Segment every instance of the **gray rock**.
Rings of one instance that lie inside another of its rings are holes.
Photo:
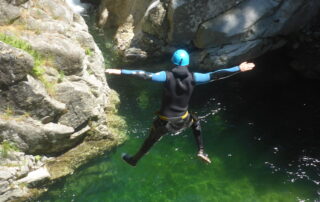
[[[102,0],[100,4],[99,10],[101,15],[105,12],[105,8],[108,12],[108,14],[107,19],[103,19],[106,21],[105,24],[107,27],[120,26],[126,23],[130,15],[133,19],[134,25],[138,25],[143,17],[146,11],[150,4],[154,0]]]
[[[109,10],[108,12],[106,1],[102,1],[100,4],[98,11],[99,15],[98,13],[98,18],[97,23],[99,27],[104,27],[106,25],[109,15]]]
[[[49,57],[53,58],[54,64],[57,68],[61,70],[67,75],[76,74],[81,72],[83,68],[83,59],[85,54],[83,49],[78,44],[66,37],[60,34],[48,33],[42,33],[42,34],[34,36],[27,35],[22,37],[26,40],[31,44],[34,49]]]
[[[202,65],[209,67],[215,65],[219,67],[229,64],[236,64],[247,59],[255,58],[270,50],[281,47],[286,42],[277,39],[277,36],[283,36],[293,32],[297,31],[310,21],[312,17],[316,14],[320,7],[320,2],[312,1],[304,2],[306,1],[286,1],[280,4],[279,1],[261,1],[252,0],[246,2],[222,15],[207,22],[201,25],[194,42],[197,47],[202,48],[218,47],[220,48],[208,50],[210,56],[201,61]],[[265,43],[266,39],[270,39],[274,39]],[[257,42],[262,40],[263,43]],[[222,46],[227,44],[229,46]],[[236,50],[231,52],[230,50]]]
[[[30,0],[5,0],[8,2],[13,5],[17,6],[21,6],[20,5],[25,3],[29,1]]]
[[[38,0],[36,3],[36,7],[38,7],[40,8],[50,15],[53,19],[63,21],[70,23],[73,21],[73,16],[74,14],[71,9],[67,6],[65,2],[60,1],[44,0]]]
[[[66,105],[56,100],[49,96],[43,84],[39,81],[30,76],[27,76],[28,81],[21,82],[17,85],[11,87],[9,91],[9,95],[10,99],[14,101],[16,107],[24,110],[28,112],[31,116],[35,116],[39,119],[41,119],[48,116],[52,118],[52,120],[56,118],[66,110]]]
[[[7,181],[1,181],[0,179],[0,195],[6,191],[7,191],[9,186],[9,182]]]
[[[168,35],[168,40],[170,44],[174,44],[178,45],[185,44],[189,44],[194,37],[198,29],[199,25],[206,21],[219,15],[242,2],[242,0],[226,0],[222,1],[218,0],[208,0],[196,1],[176,0],[172,0],[169,5],[168,12],[168,16],[170,28]]]
[[[312,20],[320,10],[320,1],[316,0],[307,1],[303,0],[227,0],[224,1],[214,0],[189,1],[185,0],[156,0],[152,1],[146,0],[140,0],[141,7],[140,11],[144,14],[142,18],[132,11],[138,1],[134,0],[124,2],[120,1],[104,0],[100,6],[107,9],[107,21],[115,21],[114,25],[118,30],[115,36],[116,46],[126,60],[135,62],[147,59],[148,57],[159,56],[166,54],[168,49],[185,48],[194,50],[193,55],[197,55],[192,62],[203,67],[207,64],[207,68],[212,68],[211,64],[231,64],[243,57],[241,61],[255,57],[284,43],[278,39],[291,33],[298,31]],[[258,41],[264,41],[268,40],[269,43],[265,49]],[[234,51],[232,55],[229,51],[239,47],[244,44],[240,49],[244,52]],[[210,61],[217,58],[221,62]],[[218,54],[228,52],[227,56]],[[258,50],[261,54],[253,53]],[[218,51],[221,46],[224,50]],[[235,45],[231,49],[229,45]],[[250,41],[256,41],[251,44]],[[257,48],[263,48],[261,51]],[[253,46],[255,43],[257,47]]]
[[[90,126],[86,126],[86,127],[80,130],[75,133],[73,133],[70,137],[70,139],[75,139],[81,137],[92,128],[88,127]]]
[[[8,4],[8,2],[4,0],[3,0],[1,1],[0,2],[0,26],[7,25],[12,23],[17,19],[19,18],[21,14],[20,13],[20,8],[15,6],[11,4]]]
[[[92,93],[90,88],[83,81],[77,82],[64,82],[57,85],[56,91],[57,95],[57,99],[61,102],[66,103],[67,107],[67,112],[61,116],[58,123],[65,125],[70,126],[74,128],[77,128],[88,121],[92,118],[97,117],[99,113],[95,99],[96,99]]]
[[[20,178],[22,176],[26,176],[31,169],[32,171],[32,167],[34,166],[26,165],[19,165],[19,169],[16,174],[17,178]],[[31,161],[28,161],[28,165],[29,163]]]
[[[280,2],[272,0],[251,0],[245,2],[223,14],[200,25],[194,40],[194,44],[199,48],[204,48],[217,47],[222,45],[236,43],[242,41],[255,40],[260,35],[254,34],[252,26],[256,25],[260,19],[266,16],[270,16],[276,9]],[[269,26],[260,28],[265,30],[269,28]]]
[[[74,146],[75,142],[69,139],[71,134],[75,131],[73,128],[59,124],[50,123],[44,125],[39,122],[35,121],[31,119],[16,121],[18,120],[4,120],[0,119],[0,135],[1,139],[6,140],[12,142],[22,151],[33,154],[48,154],[57,153],[65,150]]]
[[[139,48],[131,47],[133,48],[126,49],[124,53],[124,57],[125,57],[127,61],[137,61],[138,59],[142,60],[140,59],[146,59],[147,57],[147,53]]]
[[[15,188],[8,190],[8,191],[1,195],[0,196],[0,201],[4,202],[13,201],[17,201],[22,198],[26,196],[28,194],[26,189],[16,188]]]
[[[13,84],[24,79],[28,73],[30,73],[33,67],[33,57],[27,53],[19,49],[13,47],[2,42],[0,42],[0,87],[3,86],[8,86]]]
[[[41,181],[45,179],[50,178],[50,174],[46,168],[45,167],[41,167],[43,168],[40,168],[36,170],[29,173],[28,174],[27,176],[17,181],[18,185],[20,183],[35,183]]]
[[[214,69],[223,68],[238,64],[242,62],[259,56],[270,50],[283,46],[285,42],[280,40],[277,44],[272,44],[268,39],[262,40],[257,40],[240,43],[228,45],[218,48],[207,49],[197,56],[201,58],[203,63],[200,66],[200,68],[207,69]]]
[[[13,177],[15,173],[14,173],[11,171],[6,169],[5,170],[3,166],[2,169],[0,171],[0,181],[6,181]]]
[[[245,2],[223,14],[202,24],[197,32],[194,43],[198,48],[204,48],[217,47],[221,45],[235,43],[242,41],[246,41],[277,36],[282,35],[286,35],[302,28],[317,12],[317,8],[319,8],[319,2],[309,0],[307,4],[305,1],[288,0],[280,4],[280,1],[270,0],[251,0]]]
[[[142,20],[142,31],[159,37],[161,39],[165,39],[168,27],[168,26],[165,16],[166,18],[166,10],[164,7],[163,3],[158,0],[150,4],[150,5],[147,10],[143,19]]]

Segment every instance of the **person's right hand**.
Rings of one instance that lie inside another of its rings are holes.
[[[120,75],[121,74],[121,70],[119,69],[106,69],[105,73],[110,74]]]

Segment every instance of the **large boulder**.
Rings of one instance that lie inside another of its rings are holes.
[[[143,17],[148,7],[153,1],[154,0],[101,0],[99,11],[102,18],[100,18],[101,23],[102,22],[106,22],[99,25],[103,26],[114,27],[118,27],[126,23],[130,17],[131,15],[133,26],[137,25]],[[107,19],[103,18],[107,17]],[[108,14],[105,13],[108,12]]]
[[[194,44],[199,48],[206,48],[215,47],[227,44],[237,43],[243,41],[253,40],[262,37],[255,32],[254,31],[256,26],[263,30],[262,33],[265,33],[267,29],[274,30],[273,26],[260,27],[258,21],[265,17],[269,17],[276,9],[279,5],[280,2],[265,0],[250,0],[252,1],[247,1],[232,9],[222,14],[217,17],[203,23],[200,26],[196,33],[194,40]]]
[[[157,0],[152,3],[148,8],[142,20],[142,31],[149,34],[154,35],[161,39],[165,39],[167,34],[168,29],[168,25],[166,20],[167,12],[164,3],[159,0]]]
[[[142,18],[130,18],[132,22],[130,29],[135,31],[128,32],[122,30],[120,26],[116,26],[117,31],[115,37],[116,43],[121,45],[118,48],[125,58],[134,61],[144,60],[154,56],[160,56],[168,53],[171,54],[176,48],[187,48],[192,54],[192,64],[206,68],[213,68],[214,66],[223,63],[214,61],[217,57],[226,60],[223,64],[229,64],[233,65],[240,60],[251,59],[278,47],[285,44],[287,36],[300,30],[309,24],[310,21],[319,13],[320,7],[320,1],[316,0],[305,1],[301,0],[231,0],[224,1],[214,0],[193,1],[179,0],[156,0],[151,2],[148,0],[143,0],[142,7],[146,9]],[[122,10],[107,9],[107,16],[117,15],[126,16],[131,16],[132,11]],[[243,44],[247,44],[238,51],[229,51],[237,49]],[[134,0],[128,2],[134,3]],[[148,4],[147,8],[144,4]]]
[[[193,39],[199,27],[202,23],[215,17],[225,12],[234,7],[242,2],[238,0],[228,0],[226,1],[214,0],[192,1],[178,0],[171,0],[169,4],[168,11],[168,19],[170,26],[170,30],[168,34],[168,40],[170,44],[180,45],[183,44],[189,44]]]
[[[90,119],[98,118],[96,117],[102,112],[98,110],[101,106],[97,104],[95,96],[91,92],[91,90],[86,83],[80,80],[76,82],[75,81],[71,82],[64,82],[57,85],[56,94],[57,92],[57,98],[61,103],[66,103],[67,107],[67,112],[60,117],[59,123],[70,126],[74,128],[77,128],[82,125],[87,123]]]
[[[85,50],[81,48],[81,47],[78,43],[74,43],[74,41],[60,34],[52,33],[43,33],[43,34],[34,36],[24,35],[24,39],[28,40],[32,45],[33,48],[38,51],[50,58],[52,58],[55,67],[64,72],[65,75],[69,75],[76,74],[81,72],[83,68],[83,59],[85,56]]]
[[[74,132],[74,128],[63,125],[53,123],[43,124],[40,122],[27,118],[18,118],[5,119],[0,117],[0,137],[5,140],[10,142],[14,142],[17,147],[21,151],[31,154],[53,154],[58,153],[67,149],[73,146],[77,141],[69,138]]]
[[[20,17],[21,13],[20,12],[20,8],[12,4],[11,4],[4,0],[0,1],[0,11],[1,9],[0,16],[0,26],[1,26],[5,25],[10,24]]]
[[[311,1],[307,4],[302,1],[293,1],[291,2],[287,1],[281,4],[279,1],[267,0],[253,0],[245,2],[223,14],[200,25],[193,43],[199,48],[205,48],[216,47],[227,44],[231,44],[240,42],[286,35],[300,29],[312,18],[315,13],[313,10],[319,3]]]
[[[251,41],[246,41],[241,43],[226,45],[221,48],[212,48],[206,49],[197,54],[197,53],[191,55],[193,60],[192,65],[197,65],[199,68],[209,70],[222,68],[230,66],[235,64],[239,64],[244,61],[257,57],[266,52],[280,47],[284,45],[285,41],[279,39],[277,44],[275,44],[271,41],[267,39],[259,39]]]
[[[27,74],[30,73],[33,67],[34,63],[32,56],[31,56],[27,53],[19,49],[15,48],[0,41],[0,87],[7,86],[11,85],[25,79]]]
[[[13,108],[23,110],[31,116],[37,119],[41,120],[48,119],[48,118],[52,121],[59,118],[59,115],[63,114],[66,110],[66,104],[60,102],[51,97],[47,92],[44,85],[39,81],[30,76],[27,76],[28,80],[22,82],[9,88],[6,92],[6,99],[3,98],[0,102],[2,107],[1,108],[8,106],[15,107]],[[6,110],[5,108],[2,110]]]

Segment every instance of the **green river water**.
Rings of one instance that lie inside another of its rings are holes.
[[[49,191],[35,201],[80,201],[101,202],[105,201],[116,202],[136,201],[143,202],[239,202],[281,201],[285,202],[300,201],[319,201],[320,166],[318,142],[320,111],[318,93],[320,89],[319,83],[315,81],[307,81],[294,78],[285,83],[281,81],[287,74],[277,71],[285,62],[278,65],[272,55],[256,60],[257,68],[251,72],[239,74],[234,77],[197,87],[193,96],[189,110],[198,112],[198,116],[202,117],[202,126],[206,151],[212,159],[212,164],[206,164],[196,158],[196,145],[190,129],[176,136],[168,135],[161,139],[139,163],[136,167],[129,166],[121,160],[122,152],[135,153],[147,135],[155,112],[160,105],[161,85],[146,81],[113,76],[108,76],[108,84],[119,93],[121,101],[119,114],[126,119],[128,126],[128,140],[112,152],[100,157],[84,166],[72,175],[60,180],[49,188]],[[102,50],[108,52],[103,41],[103,36],[93,33]],[[155,70],[167,68],[166,64],[156,66]]]

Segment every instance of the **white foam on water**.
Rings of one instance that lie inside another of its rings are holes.
[[[85,12],[90,6],[90,4],[85,3],[81,3],[80,0],[66,0],[66,2],[71,9],[76,13],[80,13],[78,14]]]

